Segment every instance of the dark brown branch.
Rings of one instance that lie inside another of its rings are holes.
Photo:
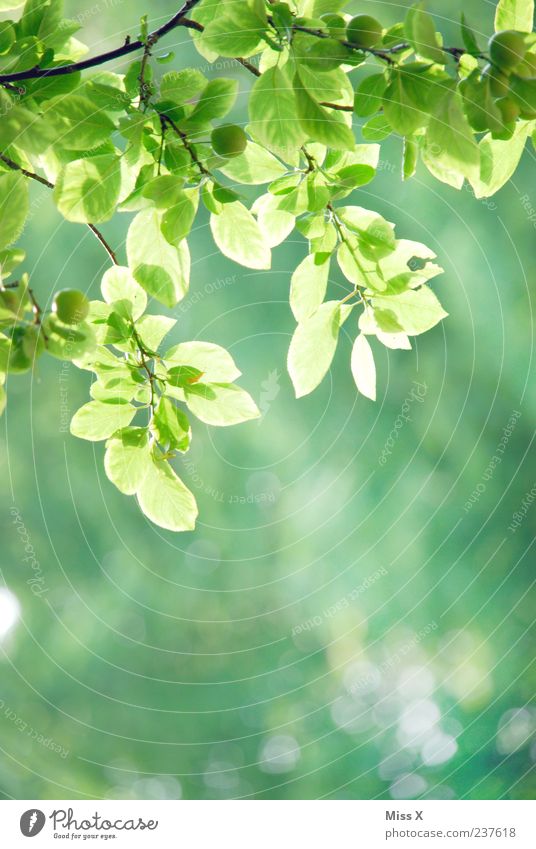
[[[11,83],[23,80],[44,78],[67,75],[98,66],[146,48],[146,43],[140,39],[135,41],[127,41],[120,47],[82,61],[51,68],[35,68],[9,74],[0,75],[0,84]],[[154,43],[177,27],[181,26],[202,31],[202,27],[194,21],[188,20],[186,16],[201,0],[187,0],[182,7],[169,21],[149,35],[149,39]]]
[[[158,113],[161,122],[171,127],[174,132],[180,139],[185,149],[188,153],[192,161],[197,167],[200,172],[203,176],[211,176],[210,172],[205,167],[200,160],[186,133],[182,131],[170,117],[164,113]]]
[[[45,178],[24,168],[4,154],[0,154],[0,160],[6,164],[11,169],[19,172],[28,178],[40,183],[50,189],[54,189],[55,185]],[[115,253],[105,239],[103,235],[92,223],[87,223],[88,227],[101,243],[107,252],[113,264],[118,265]]]

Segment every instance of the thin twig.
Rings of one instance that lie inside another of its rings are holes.
[[[133,41],[128,40],[120,47],[85,60],[51,68],[42,68],[38,67],[23,71],[8,74],[0,75],[0,83],[11,83],[23,80],[36,79],[67,75],[101,65],[145,48],[145,42],[140,39]],[[157,41],[177,27],[182,26],[198,30],[201,26],[185,17],[201,0],[188,0],[181,8],[169,21],[148,36]]]
[[[183,145],[193,162],[197,167],[202,175],[205,176],[211,177],[210,173],[201,162],[193,146],[189,140],[187,134],[181,130],[173,120],[167,115],[161,112],[157,113],[164,122],[169,125],[180,139]]]

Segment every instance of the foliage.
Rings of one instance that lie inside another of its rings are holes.
[[[290,281],[290,305],[297,322],[287,365],[298,398],[315,390],[330,368],[342,323],[353,320],[356,336],[350,364],[358,391],[373,400],[376,380],[371,338],[390,348],[410,349],[410,338],[432,329],[446,315],[429,283],[441,270],[432,251],[421,243],[396,237],[394,223],[348,200],[355,190],[371,182],[379,166],[380,142],[392,134],[402,137],[401,175],[410,179],[420,159],[435,178],[459,190],[467,180],[478,198],[497,192],[514,173],[536,119],[536,40],[532,32],[533,0],[500,0],[494,26],[499,33],[484,50],[464,18],[461,25],[462,47],[447,47],[422,3],[412,6],[404,21],[388,28],[352,23],[349,13],[335,21],[321,0],[265,3],[261,0],[189,0],[166,25],[150,34],[143,20],[140,38],[110,53],[84,61],[85,48],[75,37],[77,24],[63,19],[61,0],[27,0],[19,20],[4,22],[0,31],[0,137],[1,405],[5,406],[5,374],[30,370],[41,353],[68,360],[94,374],[90,400],[75,415],[70,429],[79,438],[106,442],[105,470],[120,492],[136,496],[145,515],[161,526],[175,531],[193,529],[197,512],[195,500],[169,462],[188,450],[192,436],[189,414],[215,427],[237,424],[259,415],[252,398],[234,382],[241,375],[227,351],[207,342],[185,342],[166,351],[161,345],[175,320],[146,312],[150,297],[171,310],[189,290],[191,266],[188,238],[201,203],[209,211],[212,236],[222,254],[251,269],[270,269],[272,251],[295,229],[307,240],[309,250]],[[57,310],[41,309],[26,272],[10,280],[26,257],[16,246],[29,213],[28,182],[35,179],[51,188],[58,211],[68,221],[89,226],[107,249],[112,265],[102,278],[102,300],[91,302],[88,314],[63,323]],[[209,79],[194,67],[168,71],[156,79],[155,45],[177,26],[188,29],[200,54],[210,62],[219,56],[235,58],[255,79],[249,95],[249,123],[245,129],[222,124],[238,96],[235,79]],[[126,265],[121,265],[97,226],[119,213],[133,214],[126,240]],[[124,76],[100,68],[108,59],[139,52]],[[336,265],[350,284],[349,292],[336,300],[328,290]],[[260,187],[253,203],[235,185]],[[344,3],[332,2],[330,12],[339,12]],[[366,143],[356,143],[355,128]]]

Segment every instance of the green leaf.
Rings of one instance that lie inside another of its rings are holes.
[[[373,74],[365,78],[356,89],[354,104],[354,112],[361,117],[368,117],[378,112],[382,106],[382,101],[386,87],[386,79],[382,72],[377,74]]]
[[[128,301],[130,305],[132,318],[136,320],[143,314],[147,306],[147,296],[145,292],[134,279],[129,268],[120,266],[113,266],[104,273],[101,285],[101,290],[106,303],[111,304],[117,301]]]
[[[6,407],[7,401],[7,395],[5,390],[3,386],[0,386],[0,417],[4,412]]]
[[[164,446],[169,450],[178,450],[183,452],[187,450],[190,444],[191,430],[188,419],[184,413],[168,398],[161,397],[152,422],[152,429],[160,445]]]
[[[379,142],[391,135],[392,131],[391,125],[384,114],[379,114],[370,119],[362,128],[362,135],[366,140],[374,142]]]
[[[271,251],[255,219],[243,204],[237,201],[233,203],[225,204],[220,214],[211,214],[210,225],[215,242],[224,255],[238,263],[250,268],[261,269],[269,269],[271,265]]]
[[[296,394],[297,398],[307,395],[319,385],[328,371],[335,353],[341,322],[341,311],[339,302],[331,301],[322,304],[316,312],[298,325],[292,338],[288,354],[288,369]]]
[[[373,307],[389,312],[403,332],[410,336],[424,333],[432,328],[447,315],[432,290],[424,285],[418,289],[413,289],[394,295],[377,295],[372,300]]]
[[[290,305],[295,318],[299,323],[311,316],[319,307],[323,301],[326,293],[330,266],[329,256],[310,254],[300,263],[291,278]]]
[[[169,368],[181,365],[192,366],[202,372],[204,383],[230,383],[236,380],[241,374],[228,351],[216,344],[198,341],[192,341],[178,344],[167,351],[163,356],[164,363]]]
[[[162,100],[170,100],[179,105],[185,103],[198,94],[206,87],[207,81],[201,72],[194,68],[189,68],[181,70],[169,72],[163,75],[160,86],[160,96]]]
[[[97,147],[109,138],[115,129],[113,122],[105,113],[94,105],[90,100],[79,95],[58,96],[46,103],[44,114],[45,120],[55,130],[57,144],[63,148],[70,150],[90,150]]]
[[[472,178],[470,182],[477,198],[489,197],[494,194],[507,183],[514,173],[522,156],[527,138],[535,125],[535,122],[518,122],[513,136],[509,141],[493,140],[490,134],[486,135],[479,144],[481,161],[480,174]]]
[[[199,190],[196,188],[182,190],[180,194],[174,198],[175,203],[163,213],[161,226],[164,237],[171,245],[178,246],[183,239],[189,234],[195,219],[197,213],[199,198]]]
[[[189,531],[195,529],[195,523],[198,513],[196,502],[193,495],[176,474],[167,461],[160,459],[153,454],[149,467],[142,483],[137,493],[138,502],[143,513],[153,522],[160,527],[173,531]]]
[[[249,111],[252,133],[259,141],[286,161],[305,141],[306,133],[302,128],[298,119],[295,93],[286,69],[274,66],[264,71],[255,83],[251,91],[249,103]]]
[[[189,409],[196,417],[207,424],[215,426],[228,426],[237,424],[260,417],[260,413],[254,401],[247,392],[234,384],[226,383],[211,383],[207,384],[196,384],[184,390],[186,402]]]
[[[406,36],[416,54],[430,60],[435,63],[445,64],[445,55],[439,46],[439,42],[434,23],[432,17],[424,10],[424,3],[419,3],[408,10],[404,26]]]
[[[234,104],[238,93],[238,84],[237,80],[223,78],[219,78],[210,81],[207,85],[197,103],[188,121],[189,124],[203,124],[224,117],[230,110]]]
[[[29,202],[27,181],[21,174],[14,172],[0,174],[0,248],[6,248],[18,239],[23,230],[29,209]]]
[[[361,333],[356,339],[352,350],[351,359],[351,369],[354,380],[358,390],[361,394],[373,401],[376,401],[376,371],[374,359],[371,347],[365,335]]]
[[[176,320],[166,316],[148,315],[143,315],[136,323],[136,330],[145,348],[151,351],[156,351],[164,338],[176,324]]]
[[[104,402],[94,400],[81,407],[74,416],[71,422],[71,432],[74,436],[91,441],[99,441],[109,438],[118,430],[129,425],[136,413],[136,408],[129,403],[116,401]]]
[[[255,214],[261,231],[268,246],[272,248],[280,244],[284,241],[294,228],[296,219],[294,215],[287,211],[279,209],[280,198],[269,193],[259,196],[253,205],[252,210]]]
[[[255,4],[242,0],[240,3],[222,4],[221,11],[206,27],[201,37],[202,43],[210,50],[222,56],[249,56],[256,50],[264,31],[267,27],[266,14],[259,15]]]
[[[259,145],[249,141],[246,148],[242,154],[232,159],[219,169],[230,179],[240,184],[258,185],[270,182],[285,174],[287,170],[280,161],[268,151]]]
[[[495,19],[495,31],[510,30],[516,30],[529,33],[533,31],[534,15],[534,0],[499,0],[496,10]]]
[[[54,199],[59,210],[68,221],[83,223],[97,223],[109,220],[113,216],[119,197],[121,186],[121,170],[119,157],[107,154],[76,160],[67,164],[60,173],[54,191]]]
[[[66,325],[59,321],[54,315],[50,314],[43,320],[43,329],[47,339],[46,344],[48,353],[60,360],[65,361],[75,360],[92,351],[95,346],[95,335],[91,326],[85,322],[75,326]]]
[[[39,115],[23,107],[10,104],[9,108],[5,105],[0,123],[0,145],[4,150],[13,144],[18,148],[32,154],[39,154],[44,152],[55,139],[55,129]]]
[[[409,138],[404,138],[403,159],[403,167],[402,172],[403,180],[408,180],[415,174],[418,161],[418,154],[419,150],[417,142]]]
[[[473,55],[477,55],[481,52],[473,29],[468,24],[464,13],[462,11],[461,18],[461,32],[464,45],[468,53]]]
[[[166,240],[162,232],[162,215],[157,209],[148,209],[141,212],[135,217],[130,226],[127,237],[127,249],[128,261],[135,279],[149,294],[167,306],[172,307],[186,295],[189,286],[190,258],[188,247],[185,241],[174,247]]]
[[[148,429],[140,427],[125,427],[113,435],[107,442],[104,463],[105,472],[110,481],[125,495],[134,495],[141,486],[151,465],[151,453]]]
[[[392,127],[395,131],[404,136],[413,134],[417,130],[428,122],[428,115],[419,107],[423,105],[419,75],[410,73],[402,69],[394,69],[391,73],[389,83],[385,91],[383,103],[384,113]]]
[[[312,141],[319,142],[337,150],[351,150],[356,145],[353,133],[340,112],[330,110],[319,105],[297,79],[297,84],[295,88],[297,113],[302,129]]]
[[[461,96],[457,92],[449,91],[439,102],[431,117],[425,142],[424,157],[425,164],[436,164],[441,170],[434,174],[445,182],[450,182],[449,175],[456,181],[459,175],[463,183],[463,177],[472,180],[478,178],[480,167],[480,152],[463,110]]]

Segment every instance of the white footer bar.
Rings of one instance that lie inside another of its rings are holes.
[[[0,801],[0,845],[5,848],[64,846],[69,844],[126,847],[187,847],[191,849],[211,849],[215,847],[242,849],[289,849],[297,845],[311,849],[324,849],[328,846],[361,849],[376,849],[380,847],[407,847],[411,849],[428,849],[432,847],[504,847],[508,849],[533,849],[536,845],[536,803],[529,801],[401,801],[394,803],[382,801],[111,801]]]

